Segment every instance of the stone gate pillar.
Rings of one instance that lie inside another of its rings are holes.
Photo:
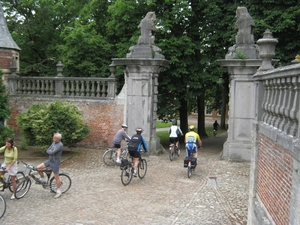
[[[128,130],[128,134],[131,135],[135,133],[135,128],[140,127],[144,129],[143,134],[149,146],[151,153],[156,154],[161,151],[160,141],[156,134],[157,107],[158,87],[158,78],[160,70],[169,63],[160,52],[161,51],[158,47],[154,45],[154,37],[151,32],[156,29],[154,23],[156,19],[154,12],[148,12],[145,18],[143,19],[138,27],[141,28],[141,36],[139,37],[138,44],[129,48],[130,51],[125,58],[112,58],[112,65],[117,66],[122,66],[124,67],[126,95],[125,118],[126,122],[129,126]]]
[[[259,57],[257,45],[254,44],[253,30],[255,25],[253,20],[245,7],[238,7],[236,12],[237,20],[235,26],[238,30],[236,37],[236,44],[229,48],[229,52],[226,56],[224,60],[219,60],[220,64],[228,69],[229,77],[230,75],[229,101],[228,137],[223,147],[222,158],[234,161],[251,161],[252,141],[252,128],[256,110],[256,85],[254,81],[253,76],[261,65],[262,61]]]

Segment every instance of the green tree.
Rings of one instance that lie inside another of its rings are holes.
[[[13,129],[8,126],[4,126],[4,121],[7,119],[9,119],[11,113],[11,109],[9,107],[9,97],[6,92],[6,87],[3,83],[2,75],[2,71],[0,69],[0,78],[1,76],[0,85],[0,142],[1,144],[4,143],[7,138],[13,138],[14,134]]]
[[[20,68],[22,76],[52,76],[56,75],[56,68],[55,66],[59,60],[58,45],[62,43],[60,35],[63,30],[69,23],[77,18],[79,9],[81,8],[85,1],[81,0],[61,0],[56,1],[46,0],[17,0],[8,0],[3,2],[8,26],[13,38],[21,49],[22,53],[20,59]]]
[[[64,76],[72,76],[101,77],[105,76],[106,77],[110,75],[109,70],[109,65],[114,51],[112,42],[111,44],[108,39],[106,23],[108,23],[110,18],[107,12],[109,4],[109,1],[91,0],[84,4],[79,11],[78,18],[64,28],[60,36],[62,40],[61,44],[59,46],[59,52],[60,58],[63,62],[66,68],[65,69]]]
[[[28,144],[34,146],[48,146],[52,141],[52,137],[55,132],[60,132],[62,135],[64,145],[71,147],[75,146],[79,142],[84,139],[90,130],[88,126],[84,121],[82,115],[78,110],[75,105],[65,102],[57,101],[52,103],[43,103],[30,106],[32,107],[26,112],[18,115],[17,120],[17,125],[20,127],[23,134],[29,142]]]

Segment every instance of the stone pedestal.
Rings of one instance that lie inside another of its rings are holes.
[[[128,130],[128,134],[131,135],[135,134],[135,129],[140,126],[144,130],[142,134],[145,138],[149,147],[151,154],[158,154],[161,150],[160,139],[156,135],[157,106],[158,82],[159,71],[168,64],[168,60],[146,59],[118,58],[113,58],[113,64],[116,65],[124,66],[125,78],[125,87],[127,87],[126,116],[126,122],[129,126]]]
[[[228,131],[228,137],[223,147],[222,158],[234,161],[251,161],[252,135],[252,131],[253,119],[255,118],[255,114],[256,86],[253,80],[253,76],[261,65],[261,60],[257,59],[246,59],[242,60],[238,59],[233,59],[229,60],[219,60],[220,64],[228,69],[230,76],[229,110]]]

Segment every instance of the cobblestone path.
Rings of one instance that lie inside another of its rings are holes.
[[[102,162],[102,155],[105,150],[86,150],[80,155],[72,158],[64,162],[61,167],[62,171],[68,172],[72,179],[72,188],[58,199],[54,199],[54,194],[33,183],[29,193],[21,200],[10,200],[11,193],[7,190],[1,193],[7,201],[7,210],[5,216],[0,220],[0,224],[10,225],[17,224],[27,225],[31,224],[80,225],[109,224],[113,225],[138,224],[156,225],[161,224],[183,224],[204,225],[209,224],[216,225],[247,224],[247,211],[250,163],[233,163],[219,159],[219,154],[226,139],[225,133],[214,138],[210,137],[203,140],[203,147],[198,157],[198,165],[191,178],[187,178],[187,169],[183,167],[184,152],[182,150],[180,157],[171,162],[166,154],[158,156],[144,155],[148,163],[148,170],[144,179],[134,178],[128,186],[123,186],[120,178],[121,170],[117,167],[107,167]]]

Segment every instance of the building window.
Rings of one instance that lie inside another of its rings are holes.
[[[206,106],[205,109],[205,114],[208,115],[212,115],[212,110],[211,106]]]

